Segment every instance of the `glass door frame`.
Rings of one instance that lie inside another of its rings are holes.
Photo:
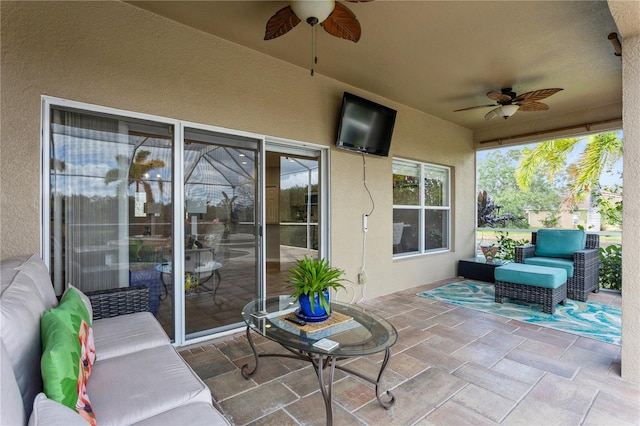
[[[255,196],[258,245],[256,276],[258,287],[258,296],[264,296],[266,292],[266,245],[264,236],[266,219],[265,204],[265,164],[266,152],[270,150],[307,155],[320,153],[318,158],[320,162],[319,173],[319,239],[318,254],[325,259],[330,257],[329,225],[330,219],[329,157],[330,147],[297,141],[272,137],[255,133],[185,121],[161,116],[142,113],[42,95],[41,99],[40,200],[40,255],[49,269],[51,244],[50,205],[51,190],[49,177],[51,170],[50,158],[51,118],[51,109],[55,107],[75,109],[91,113],[112,115],[135,120],[146,120],[173,126],[174,132],[173,140],[174,152],[172,169],[174,180],[172,191],[173,201],[172,251],[174,300],[175,305],[174,316],[173,345],[181,346],[239,332],[243,327],[235,328],[190,339],[186,339],[185,320],[185,295],[183,290],[184,262],[175,262],[175,259],[184,259],[184,240],[185,234],[181,219],[184,215],[184,170],[184,149],[183,145],[185,128],[191,128],[228,134],[232,136],[248,137],[259,141],[257,172],[258,183]],[[60,293],[65,289],[56,289],[56,293]]]
[[[266,137],[263,158],[266,158],[266,152],[268,151],[294,155],[296,154],[304,156],[314,156],[315,153],[320,153],[317,157],[319,161],[319,173],[318,182],[319,186],[318,201],[319,205],[318,218],[319,233],[318,252],[319,257],[329,259],[330,255],[329,231],[330,227],[330,188],[329,184],[330,156],[330,148],[327,146],[279,138],[270,137]],[[262,175],[262,180],[263,194],[266,190],[266,176]],[[263,273],[263,277],[266,277],[266,258],[262,265]],[[266,278],[263,282],[263,294],[266,294]],[[263,237],[263,253],[266,253],[266,242]],[[263,208],[263,223],[266,223],[266,212]],[[265,201],[263,198],[263,206]]]
[[[263,229],[264,219],[264,164],[265,136],[263,135],[220,127],[185,121],[181,121],[176,128],[176,135],[179,135],[178,140],[184,143],[185,137],[185,129],[193,129],[222,134],[227,134],[233,137],[244,137],[258,141],[258,146],[256,164],[256,177],[259,181],[256,186],[255,203],[257,236],[258,240],[256,258],[256,281],[258,288],[257,297],[261,297],[264,292],[265,284],[265,250]],[[185,292],[176,290],[184,288],[183,278],[185,273],[184,262],[174,262],[178,265],[174,272],[173,281],[176,305],[175,316],[176,337],[175,342],[178,346],[192,344],[231,334],[235,334],[243,328],[240,311],[238,313],[238,327],[228,327],[221,331],[213,334],[207,334],[206,330],[199,332],[193,337],[187,339],[186,328]],[[174,204],[174,214],[176,218],[183,218],[185,209],[184,194],[184,148],[181,144],[180,152],[175,155],[174,164],[176,180],[174,194],[175,199],[180,201]],[[184,226],[178,226],[179,222],[177,219],[174,223],[176,239],[174,246],[174,259],[184,259],[185,255],[185,237]]]

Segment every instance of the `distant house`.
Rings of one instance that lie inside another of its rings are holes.
[[[551,227],[565,229],[575,229],[580,226],[589,231],[621,231],[620,227],[603,222],[596,206],[592,204],[592,209],[590,210],[591,197],[589,196],[579,202],[577,206],[566,203],[563,204],[559,212],[552,211],[526,212],[526,218],[530,227],[535,228],[545,227],[547,223]],[[623,197],[619,194],[613,193],[609,191],[603,191],[601,195],[614,201],[621,201]]]

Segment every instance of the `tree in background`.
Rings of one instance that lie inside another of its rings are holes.
[[[534,211],[547,211],[559,209],[563,198],[565,183],[564,179],[556,179],[556,182],[550,185],[541,171],[534,172],[531,178],[530,186],[528,191],[522,191],[516,179],[516,170],[522,155],[522,149],[514,149],[506,152],[496,151],[489,152],[484,161],[479,161],[477,169],[478,192],[485,191],[490,195],[492,202],[497,210],[497,216],[525,217],[527,210]],[[479,210],[478,219],[478,226],[484,226],[479,223],[482,215],[480,212],[481,206],[478,206]],[[518,227],[528,227],[526,223],[513,224]]]
[[[606,132],[588,136],[586,145],[577,162],[568,164],[568,157],[578,145],[579,139],[575,138],[554,140],[540,143],[533,149],[525,148],[522,152],[520,163],[516,171],[516,177],[519,187],[524,191],[528,191],[532,186],[535,176],[542,172],[550,184],[554,183],[557,177],[566,172],[569,177],[568,189],[569,189],[566,199],[571,205],[575,205],[586,196],[597,198],[601,190],[599,181],[603,172],[610,170],[615,163],[622,157],[622,142],[617,136],[615,132]],[[589,204],[590,208],[598,206],[594,198]]]
[[[560,219],[560,213],[558,210],[554,210],[547,213],[547,215],[544,220],[540,220],[540,223],[546,228],[554,228],[559,225],[558,224]]]
[[[611,187],[606,186],[602,188],[595,199],[596,204],[598,205],[603,222],[612,227],[618,229],[622,229],[622,213],[623,205],[622,201],[623,197],[623,189],[622,185],[617,185],[609,186]]]
[[[477,227],[493,227],[497,226],[502,227],[506,227],[511,224],[515,224],[518,225],[520,221],[524,219],[524,217],[511,214],[500,214],[500,210],[502,207],[495,204],[492,199],[486,191],[479,191],[477,197]]]
[[[621,290],[622,286],[622,248],[621,244],[610,244],[604,247],[600,247],[600,269],[599,282],[601,287],[616,290]],[[613,227],[622,228],[622,185],[615,185],[611,187],[603,187],[598,198],[596,198],[596,202],[599,206],[601,215],[604,222]]]

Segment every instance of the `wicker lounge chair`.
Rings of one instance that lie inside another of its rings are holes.
[[[572,261],[573,265],[573,274],[568,274],[567,287],[567,296],[572,299],[582,301],[587,301],[589,292],[599,292],[599,236],[596,234],[586,234],[586,240],[583,249],[573,252],[573,259],[568,259],[556,258],[552,256],[542,256],[536,252],[537,240],[538,237],[537,232],[532,232],[531,244],[516,247],[515,252],[515,261],[519,263],[537,264],[544,266],[562,267],[554,264],[555,262]],[[583,231],[577,230],[540,230],[541,233],[555,231],[563,233],[579,232],[583,233]]]

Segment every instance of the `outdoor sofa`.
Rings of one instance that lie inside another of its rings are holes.
[[[93,423],[100,425],[228,425],[226,418],[213,407],[210,390],[181,357],[151,312],[134,312],[148,308],[148,287],[140,286],[88,296],[73,288],[67,290],[59,302],[55,294],[46,265],[38,255],[9,258],[0,263],[1,354],[0,358],[1,384],[0,425],[85,425]],[[75,389],[75,395],[58,395],[66,386]],[[79,331],[73,334],[77,323]]]

